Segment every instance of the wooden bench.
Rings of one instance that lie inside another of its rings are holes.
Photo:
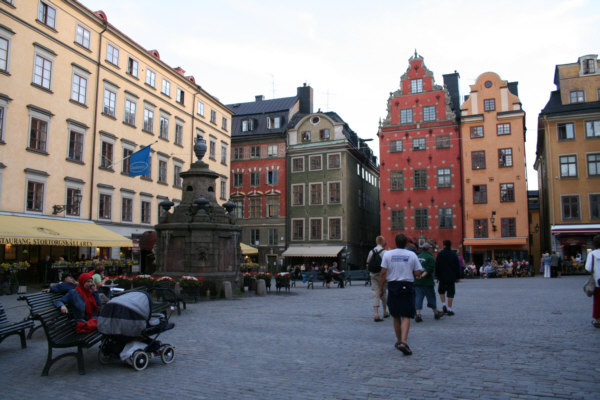
[[[149,290],[152,298],[157,301],[156,308],[154,302],[152,308],[153,312],[164,312],[170,306],[176,307],[178,315],[181,315],[181,306],[185,311],[186,307],[186,303],[183,297],[175,292],[174,287],[169,281],[164,280],[158,282],[154,287]],[[158,311],[157,308],[162,310]]]
[[[18,322],[10,322],[7,317],[6,313],[2,305],[0,303],[0,343],[7,337],[11,335],[18,334],[20,338],[22,349],[26,348],[26,339],[25,330],[33,327],[33,323],[30,319],[26,319],[22,321]]]
[[[352,281],[363,280],[364,280],[364,285],[366,286],[371,284],[370,275],[369,271],[365,269],[361,269],[359,270],[355,270],[347,271],[346,274],[346,280],[347,284],[352,285]]]
[[[26,301],[30,312],[29,320],[35,321],[35,315],[42,311],[46,310],[50,308],[55,308],[54,301],[60,299],[63,295],[58,293],[44,292],[38,292],[40,293],[31,294],[18,297],[18,300]],[[41,323],[37,326],[33,323],[26,338],[31,339],[34,331],[42,327]]]

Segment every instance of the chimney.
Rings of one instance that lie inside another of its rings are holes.
[[[299,112],[305,114],[309,114],[313,112],[313,89],[305,83],[304,83],[302,87],[297,87],[297,97],[299,100],[300,104],[299,108]]]
[[[264,95],[256,95],[255,97],[255,101],[258,102],[263,101],[264,99]]]
[[[460,105],[459,80],[460,76],[458,72],[455,71],[454,73],[446,74],[443,75],[443,80],[446,87],[448,91],[451,101],[451,108],[455,113],[458,119],[460,116]]]
[[[508,88],[510,92],[511,93],[516,96],[518,96],[518,82],[508,82]]]

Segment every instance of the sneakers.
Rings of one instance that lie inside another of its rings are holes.
[[[415,322],[421,322],[423,321],[421,315],[419,314],[418,313],[415,317]]]
[[[447,305],[443,305],[443,310],[442,308],[443,313],[448,313],[448,310],[446,306]]]
[[[434,319],[436,320],[440,320],[441,318],[444,314],[444,313],[439,311],[436,313],[434,313]]]
[[[445,313],[449,316],[452,316],[456,314],[451,310],[449,310]]]

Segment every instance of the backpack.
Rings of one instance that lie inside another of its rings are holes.
[[[381,270],[381,263],[382,259],[381,254],[384,250],[384,249],[377,251],[376,252],[375,247],[372,251],[372,256],[369,262],[368,263],[368,268],[369,272],[374,273],[379,273]]]

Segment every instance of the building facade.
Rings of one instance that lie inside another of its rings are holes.
[[[433,73],[425,66],[423,57],[416,53],[409,60],[409,66],[400,81],[400,89],[390,94],[388,101],[388,115],[381,125],[379,135],[380,140],[381,202],[381,233],[392,248],[397,232],[403,232],[417,244],[428,242],[441,248],[444,239],[452,240],[453,247],[460,250],[463,237],[462,189],[460,147],[458,73],[444,75],[445,88],[435,84]]]
[[[464,242],[466,259],[474,261],[478,265],[489,259],[528,259],[529,233],[527,187],[525,153],[525,114],[518,96],[517,83],[504,81],[495,73],[488,72],[479,76],[474,84],[470,86],[470,93],[467,100],[461,105],[461,124],[463,175],[464,221]]]
[[[558,251],[568,259],[582,253],[585,258],[585,251],[592,248],[592,237],[600,232],[600,65],[596,54],[581,56],[575,63],[560,64],[556,66],[554,80],[557,90],[551,92],[550,99],[538,116],[538,136],[535,168],[538,172],[542,237],[542,252]]]
[[[172,68],[160,59],[158,51],[145,49],[108,22],[107,16],[101,11],[93,12],[75,0],[57,1],[36,0],[27,2],[0,1],[0,149],[0,212],[43,220],[91,221],[129,239],[134,239],[158,222],[159,202],[167,198],[179,201],[182,188],[179,173],[190,166],[194,138],[199,134],[204,137],[209,147],[209,164],[221,177],[219,199],[228,199],[231,110],[205,91],[182,68]],[[130,256],[129,249],[91,247],[87,249],[37,249],[38,259],[49,253],[55,258],[68,254],[69,258],[101,254],[109,258]],[[140,177],[129,177],[129,155],[151,144],[150,173]]]

